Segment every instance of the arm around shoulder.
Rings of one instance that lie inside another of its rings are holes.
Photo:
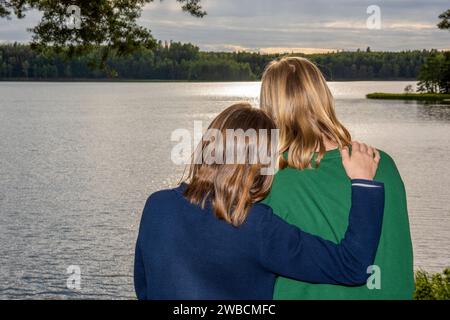
[[[354,182],[352,189],[352,205],[348,227],[345,237],[341,243],[337,244],[305,232],[296,227],[291,225],[277,217],[271,212],[267,213],[261,227],[261,261],[266,268],[279,275],[313,283],[341,284],[346,285],[360,285],[365,283],[368,277],[367,267],[372,264],[375,256],[381,232],[384,203],[384,184],[363,180]]]

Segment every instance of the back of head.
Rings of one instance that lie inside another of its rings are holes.
[[[184,193],[189,202],[203,206],[207,200],[211,199],[214,212],[218,218],[222,219],[233,225],[238,226],[244,222],[247,217],[251,205],[265,198],[269,191],[273,180],[273,175],[263,175],[260,171],[269,165],[273,165],[274,160],[269,164],[265,163],[261,157],[261,150],[271,153],[277,149],[273,147],[272,138],[273,132],[276,128],[275,123],[264,111],[252,107],[247,103],[240,103],[232,106],[223,111],[213,120],[197,148],[193,157],[188,179],[189,184]]]
[[[263,75],[260,101],[262,110],[266,111],[274,120],[280,130],[280,149],[281,155],[288,151],[288,158],[281,157],[280,164],[282,168],[288,166],[300,169],[309,168],[314,154],[318,149],[319,155],[316,160],[319,162],[325,152],[325,140],[329,140],[341,147],[350,144],[351,136],[344,126],[337,119],[334,108],[334,101],[325,79],[319,69],[307,59],[299,57],[286,57],[269,63]]]

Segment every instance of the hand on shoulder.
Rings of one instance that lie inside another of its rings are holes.
[[[347,174],[350,179],[358,179],[373,180],[377,171],[380,160],[380,154],[378,150],[372,147],[360,142],[354,141],[351,143],[352,149],[350,153],[349,147],[345,147],[341,149],[342,161],[345,170]]]

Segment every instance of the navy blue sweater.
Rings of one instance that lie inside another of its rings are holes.
[[[277,274],[306,282],[348,285],[363,285],[368,278],[367,267],[373,263],[381,231],[384,203],[384,186],[380,183],[363,180],[352,180],[352,204],[347,231],[343,240],[337,244],[304,232],[282,220],[274,214],[271,208],[263,204],[255,204],[251,209],[248,217],[243,225],[237,228],[215,217],[209,204],[204,209],[190,203],[183,196],[184,184],[175,189],[159,191],[151,195],[147,201],[142,216],[136,247],[134,276],[135,288],[138,299],[222,299],[226,300],[243,299],[249,300],[272,299],[274,285]]]

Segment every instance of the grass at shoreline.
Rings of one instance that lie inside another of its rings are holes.
[[[375,99],[398,100],[406,100],[427,101],[433,101],[446,102],[450,103],[450,94],[416,93],[385,93],[375,92],[377,93],[372,93],[365,95],[369,99]]]
[[[415,276],[415,283],[416,289],[414,295],[414,300],[450,300],[450,268],[446,268],[442,273],[431,273],[421,270],[416,271]]]

